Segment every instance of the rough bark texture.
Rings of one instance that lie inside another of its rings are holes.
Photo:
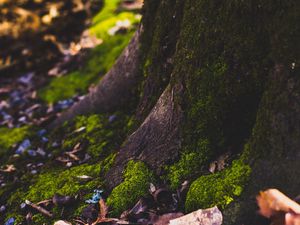
[[[159,177],[165,165],[171,166],[168,183],[176,174],[177,184],[186,179],[193,181],[207,173],[207,165],[217,157],[229,151],[232,159],[240,159],[252,169],[248,185],[240,186],[239,193],[222,205],[225,224],[265,224],[256,214],[255,195],[259,190],[269,187],[276,187],[293,196],[298,194],[300,169],[297,163],[300,156],[300,114],[299,45],[296,44],[299,38],[300,2],[293,0],[284,1],[258,0],[245,1],[227,0],[165,0],[159,1],[145,0],[143,25],[145,29],[140,39],[136,36],[113,68],[103,79],[95,91],[89,94],[86,99],[76,105],[59,119],[57,123],[73,117],[74,115],[115,110],[126,101],[131,89],[137,82],[140,67],[144,78],[139,88],[140,101],[138,105],[136,115],[138,128],[126,140],[117,155],[114,164],[106,176],[107,187],[111,189],[122,182],[122,173],[129,160],[140,160],[146,163]],[[218,179],[218,173],[205,177],[206,185],[219,185],[225,196],[227,189],[214,181]],[[207,208],[214,202],[215,192],[210,196],[204,196],[211,201],[195,205],[200,208]],[[234,171],[230,173],[221,173],[220,177],[235,175]]]
[[[299,166],[300,153],[299,149],[300,145],[300,86],[299,71],[292,70],[281,65],[277,65],[272,72],[257,115],[257,120],[250,140],[246,148],[251,156],[252,174],[249,183],[240,199],[228,207],[225,211],[225,224],[268,224],[268,222],[256,214],[257,209],[255,201],[255,197],[260,190],[276,187],[292,198],[299,195],[299,188],[300,164]]]
[[[65,112],[52,123],[49,127],[55,127],[66,121],[68,121],[79,115],[86,115],[95,113],[112,112],[120,110],[127,105],[133,95],[140,79],[140,51],[139,40],[142,27],[141,27],[136,33],[129,44],[118,59],[114,66],[111,69],[101,80],[99,84],[82,100]]]
[[[115,165],[106,175],[108,187],[110,189],[122,182],[122,172],[124,168],[129,160],[140,160],[146,163],[151,169],[155,170],[157,174],[160,174],[162,168],[167,164],[174,161],[178,156],[181,142],[180,139],[180,127],[183,117],[181,108],[174,102],[174,95],[180,95],[183,89],[179,86],[172,88],[168,86],[161,96],[148,116],[138,129],[126,140],[124,146],[120,149],[115,161]]]

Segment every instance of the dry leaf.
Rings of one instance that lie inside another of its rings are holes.
[[[14,165],[6,165],[4,169],[0,169],[0,172],[10,173],[16,171],[16,169]]]
[[[300,225],[300,215],[296,215],[291,213],[286,213],[285,218],[285,225]]]
[[[268,189],[268,190],[261,192],[260,193],[257,197],[257,202],[260,209],[260,214],[268,218],[269,218],[279,212],[283,212],[287,213],[292,212],[295,214],[300,214],[300,205],[286,196],[278,190],[276,189]]]
[[[106,217],[108,213],[108,207],[103,199],[101,198],[99,201],[100,210],[98,218],[102,218],[100,219],[106,218]]]
[[[116,221],[116,219],[110,218],[106,218],[106,217],[108,213],[108,207],[103,199],[101,198],[99,201],[99,212],[97,220],[93,223],[91,224],[93,225],[97,225],[102,223],[106,223],[114,221]]]

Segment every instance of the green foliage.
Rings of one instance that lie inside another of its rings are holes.
[[[126,168],[124,175],[124,180],[121,184],[114,188],[111,194],[107,200],[107,204],[112,208],[112,216],[118,216],[125,210],[133,206],[137,202],[139,198],[147,194],[149,187],[149,183],[154,181],[154,177],[152,173],[143,162],[139,162],[129,161]]]
[[[90,191],[102,185],[101,181],[99,177],[100,172],[100,168],[99,164],[91,165],[84,164],[67,169],[62,170],[62,169],[53,170],[50,172],[45,172],[39,175],[35,183],[30,186],[25,198],[33,202],[37,202],[42,200],[51,198],[56,194],[75,196],[80,191]],[[93,177],[94,179],[86,183],[82,183],[76,176],[85,175]]]
[[[245,185],[248,180],[251,173],[251,168],[241,160],[237,160],[232,162],[232,166],[220,172],[214,174],[202,176],[192,183],[187,196],[185,207],[188,212],[202,208],[208,208],[216,205],[222,209],[223,209],[229,204],[237,197],[241,195]]]

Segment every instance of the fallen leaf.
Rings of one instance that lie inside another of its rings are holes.
[[[16,169],[14,165],[6,165],[5,168],[0,170],[1,172],[10,173],[16,171]]]
[[[257,202],[260,209],[259,213],[265,217],[269,218],[275,215],[276,213],[281,212],[286,212],[284,213],[292,212],[295,214],[300,214],[300,205],[298,204],[294,201],[289,198],[277,189],[268,189],[268,190],[261,192],[260,193],[257,197]]]
[[[108,207],[103,199],[101,198],[99,201],[99,205],[100,209],[99,216],[97,216],[101,219],[106,218],[106,217],[108,213]]]

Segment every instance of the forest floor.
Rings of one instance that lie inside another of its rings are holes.
[[[51,131],[44,129],[51,121],[82,98],[101,78],[110,68],[130,40],[141,18],[139,13],[141,2],[125,1],[121,4],[119,0],[99,1],[88,2],[79,0],[67,1],[0,1],[1,6],[0,41],[1,45],[0,58],[0,224],[50,224],[59,219],[78,219],[80,224],[92,221],[97,218],[99,210],[95,211],[98,206],[99,188],[101,188],[99,151],[106,148],[115,148],[121,143],[116,140],[109,140],[112,135],[106,133],[107,129],[117,128],[113,132],[117,132],[121,124],[129,122],[125,115],[96,115],[88,117],[80,117],[70,125],[64,127],[62,131]],[[40,210],[27,204],[25,200],[36,203],[46,211]],[[105,165],[109,163],[114,155],[105,153],[106,159]],[[95,148],[101,143],[100,150]],[[87,200],[94,195],[94,199]],[[85,207],[89,208],[82,212]]]

